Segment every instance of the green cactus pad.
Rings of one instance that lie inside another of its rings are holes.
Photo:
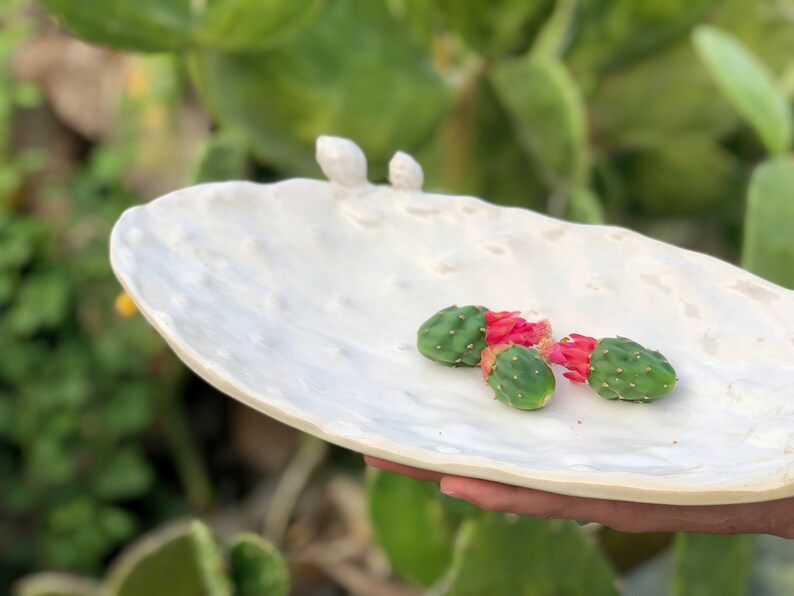
[[[556,386],[555,378],[551,370],[536,349],[517,345],[514,345],[497,356],[495,364],[488,377],[487,384],[493,389],[498,400],[517,409],[528,410],[539,409],[548,403]]]
[[[676,372],[661,353],[657,351],[651,351],[628,338],[603,338],[596,345],[590,357],[590,373],[587,381],[599,396],[608,399],[618,399],[637,402],[648,402],[668,394],[674,389],[676,382]]]
[[[484,314],[488,309],[481,306],[451,306],[440,311],[422,324],[417,333],[417,346],[420,353],[429,359],[450,366],[476,366],[480,363],[482,350],[486,347],[485,335],[486,323]]]
[[[202,579],[203,587],[203,593],[207,596],[232,596],[232,585],[226,574],[226,565],[221,551],[215,536],[210,528],[200,520],[193,520],[189,526],[198,570]]]
[[[272,544],[255,534],[245,533],[237,536],[232,543],[230,551],[230,574],[234,583],[236,596],[253,596],[257,595],[284,596],[289,592],[290,579],[286,564],[282,556]]]

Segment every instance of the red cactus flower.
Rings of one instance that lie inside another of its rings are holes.
[[[577,334],[570,334],[570,336],[544,349],[544,356],[552,362],[562,365],[570,371],[562,375],[575,382],[585,383],[590,372],[590,356],[597,343],[595,338]]]
[[[528,347],[536,345],[545,337],[549,336],[551,330],[548,321],[542,321],[535,323],[529,323],[519,315],[519,311],[512,312],[506,311],[496,312],[487,310],[484,314],[486,322],[486,344],[491,345],[507,344],[511,343]]]

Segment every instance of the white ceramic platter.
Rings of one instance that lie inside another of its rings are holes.
[[[341,446],[409,465],[574,495],[674,504],[710,504],[760,501],[794,495],[794,294],[713,258],[666,245],[621,228],[570,224],[521,209],[494,206],[475,198],[421,193],[422,171],[408,155],[397,154],[391,165],[391,187],[367,184],[365,157],[352,142],[324,136],[318,140],[318,159],[330,181],[297,179],[269,185],[235,182],[204,185],[178,191],[124,213],[111,235],[111,258],[116,274],[141,311],[189,367],[220,390],[270,416]],[[648,405],[608,401],[558,375],[557,391],[550,404],[540,411],[518,411],[493,400],[477,369],[450,369],[423,359],[415,349],[416,328],[436,310],[454,304],[481,304],[495,310],[519,310],[530,320],[548,317],[558,337],[573,332],[599,337],[623,335],[666,354],[680,379],[674,393]]]

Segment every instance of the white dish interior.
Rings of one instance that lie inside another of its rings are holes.
[[[654,241],[622,228],[571,224],[521,209],[495,206],[475,198],[421,193],[421,170],[409,156],[398,154],[392,162],[391,185],[372,186],[364,179],[366,164],[360,150],[347,140],[322,137],[317,156],[330,181],[295,179],[272,185],[232,182],[186,188],[126,212],[113,230],[110,256],[117,276],[147,319],[195,372],[227,394],[268,415],[339,445],[413,466],[575,495],[671,504],[708,504],[762,501],[794,494],[794,294],[719,260]],[[586,386],[570,383],[557,368],[557,390],[549,405],[538,411],[520,412],[493,400],[477,369],[450,369],[423,359],[415,349],[416,328],[435,311],[452,304],[481,304],[496,310],[520,310],[527,319],[549,318],[558,337],[574,332],[599,337],[624,335],[665,354],[678,372],[678,386],[670,396],[642,405],[600,399]]]

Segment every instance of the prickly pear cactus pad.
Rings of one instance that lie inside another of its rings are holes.
[[[794,293],[712,258],[657,242],[621,228],[570,224],[518,208],[497,207],[475,198],[421,193],[422,169],[407,155],[397,154],[390,165],[390,185],[368,184],[364,154],[351,141],[323,136],[318,142],[318,161],[328,181],[299,179],[264,185],[241,182],[210,184],[181,190],[127,211],[113,228],[110,260],[119,279],[141,311],[188,366],[220,390],[270,416],[339,445],[410,465],[576,495],[676,504],[698,504],[758,501],[794,495]],[[563,366],[552,367],[558,379],[553,399],[541,409],[525,413],[506,407],[484,407],[483,378],[478,367],[445,367],[423,357],[416,348],[417,324],[446,304],[518,309],[528,321],[550,320],[558,330],[578,330],[597,338],[625,336],[662,351],[676,369],[676,390],[651,404],[632,404],[597,397],[589,385],[562,380]]]

